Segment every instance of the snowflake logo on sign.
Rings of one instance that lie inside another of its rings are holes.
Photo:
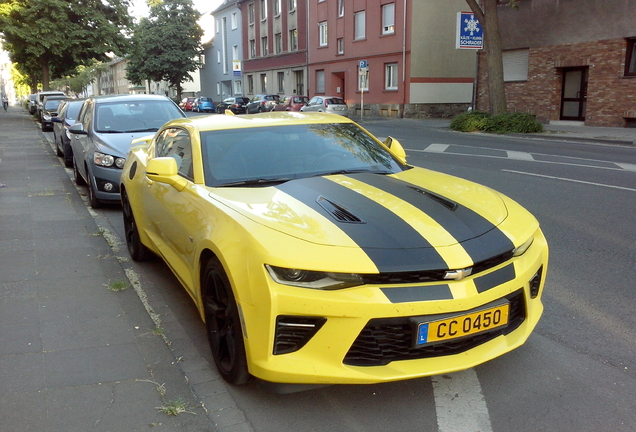
[[[475,17],[471,15],[470,19],[464,19],[465,24],[466,22],[466,26],[464,29],[465,32],[469,32],[470,36],[474,36],[474,33],[480,31],[479,22],[473,18]]]

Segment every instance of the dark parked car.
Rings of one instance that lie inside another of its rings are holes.
[[[41,131],[53,131],[53,122],[52,118],[58,115],[58,109],[60,104],[65,98],[65,96],[46,96],[43,100],[42,108],[40,113]]]
[[[247,111],[246,105],[250,102],[250,99],[246,97],[228,97],[216,106],[216,112],[221,114],[225,113],[226,108],[230,110],[235,114],[245,114]]]
[[[200,97],[195,99],[194,103],[192,105],[192,111],[199,112],[215,112],[215,106],[211,98],[207,97]]]
[[[256,94],[250,101],[247,105],[247,113],[249,114],[267,112],[272,111],[277,103],[279,102],[280,96],[276,94]]]
[[[300,111],[300,109],[308,103],[309,99],[307,96],[290,95],[286,95],[281,98],[278,104],[275,104],[274,111]]]
[[[36,105],[36,109],[38,120],[42,121],[41,114],[43,107],[43,101],[45,97],[50,96],[58,96],[62,99],[66,98],[65,92],[59,91],[43,91],[37,94]]]
[[[66,99],[61,102],[58,111],[57,117],[52,117],[54,139],[57,156],[64,157],[65,167],[72,167],[73,159],[73,155],[71,145],[71,135],[68,130],[75,122],[80,109],[85,99]]]
[[[35,94],[30,94],[28,98],[28,109],[30,114],[32,115],[36,113],[37,111],[37,93]]]
[[[68,129],[73,136],[71,142],[75,180],[78,185],[87,184],[90,207],[97,208],[104,202],[120,202],[119,184],[121,172],[132,140],[154,134],[163,124],[172,119],[185,117],[184,112],[169,98],[159,95],[135,94],[137,95],[121,95],[99,96],[86,99],[80,110],[75,124]]]

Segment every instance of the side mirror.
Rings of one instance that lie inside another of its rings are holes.
[[[391,153],[404,164],[406,164],[406,154],[404,149],[397,139],[393,138],[389,136],[384,143]]]
[[[84,129],[82,124],[80,123],[76,123],[73,125],[68,129],[70,133],[74,134],[83,135],[87,135],[87,131]]]
[[[159,158],[150,159],[146,168],[146,175],[150,180],[161,183],[164,183],[172,186],[179,191],[181,191],[186,187],[187,183],[186,179],[178,175],[178,168],[176,159],[172,157],[157,157]]]
[[[52,116],[51,119],[52,122],[55,123],[62,123],[62,120],[57,116]]]

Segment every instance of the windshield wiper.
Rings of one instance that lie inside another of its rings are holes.
[[[366,167],[365,169],[343,169],[325,172],[316,174],[316,176],[336,175],[343,174],[369,173],[376,174],[392,174],[392,171],[375,171]]]
[[[239,181],[224,183],[217,185],[217,187],[245,186],[252,186],[256,185],[263,186],[274,184],[280,184],[292,180],[292,178],[275,178],[271,179],[265,178],[255,178],[253,179],[248,179]]]

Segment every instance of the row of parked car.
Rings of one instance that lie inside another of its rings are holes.
[[[275,111],[295,111],[308,112],[312,111],[334,113],[348,117],[348,112],[347,105],[341,97],[335,96],[316,96],[310,99],[306,96],[292,95],[280,96],[276,94],[258,94],[251,98],[243,97],[228,97],[221,102],[215,105],[209,97],[187,97],[183,99],[179,105],[184,111],[224,113],[228,109],[235,114],[251,114]]]

